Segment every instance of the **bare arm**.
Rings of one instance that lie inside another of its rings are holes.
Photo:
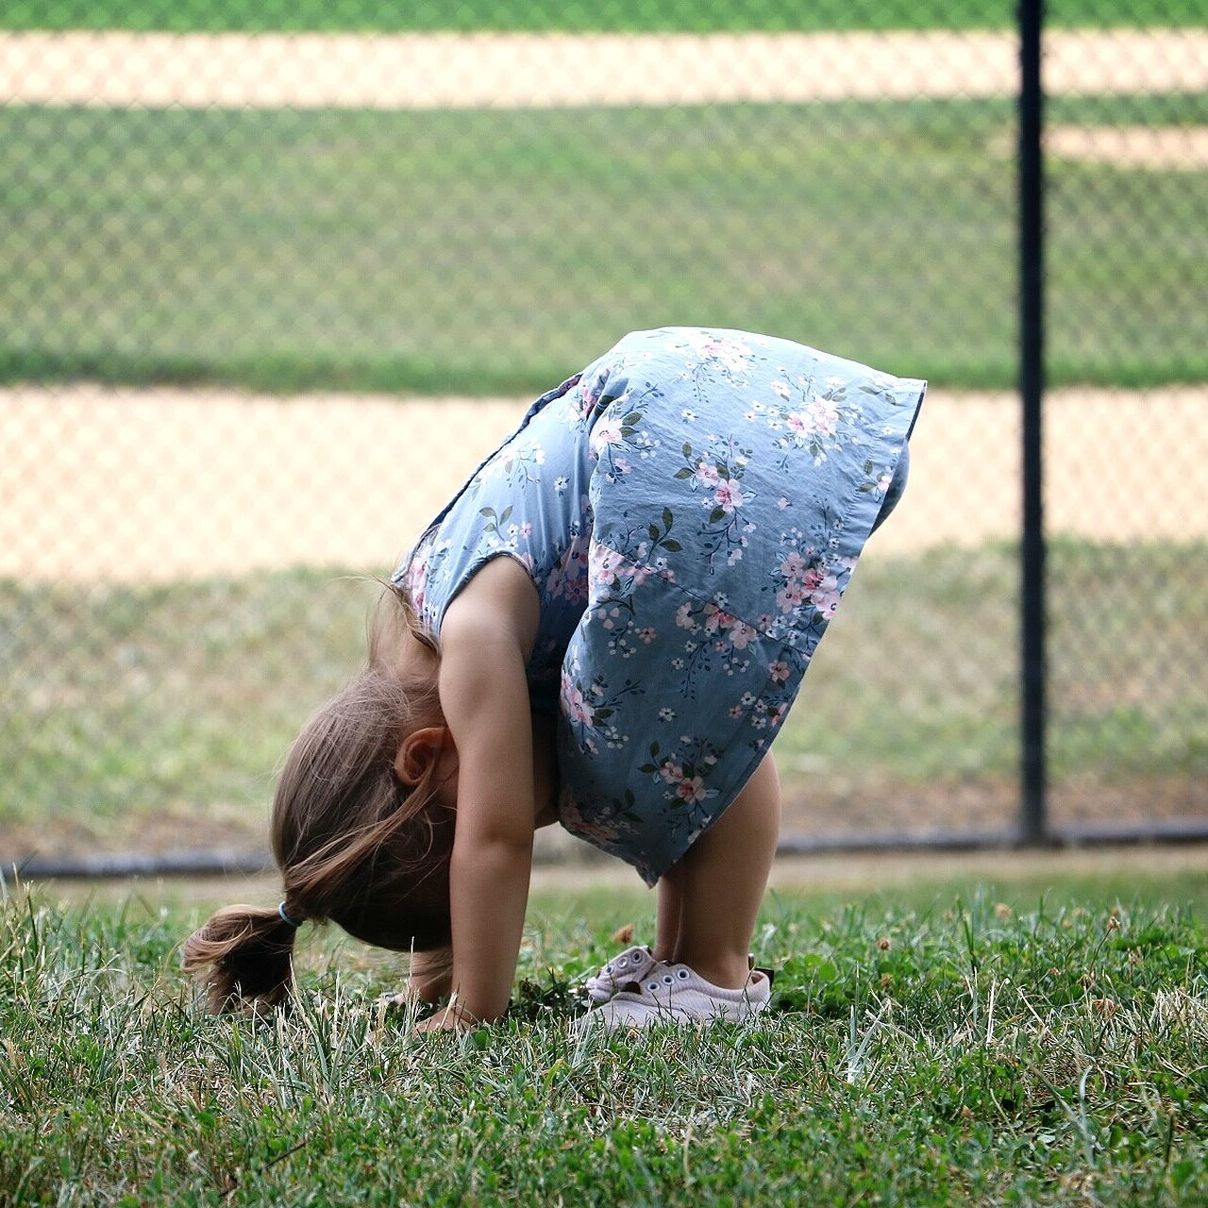
[[[424,1003],[434,1003],[451,993],[451,970],[445,965],[444,952],[436,953],[419,952],[412,955],[408,988],[403,994],[396,996],[401,1001],[406,1001],[409,997]]]
[[[525,667],[536,626],[536,596],[526,574],[514,564],[500,558],[479,572],[450,608],[442,627],[441,702],[458,751],[457,822],[450,871],[453,966],[452,987],[463,1019],[496,1020],[507,1008],[520,945],[530,882],[534,825],[534,788],[530,706]]]

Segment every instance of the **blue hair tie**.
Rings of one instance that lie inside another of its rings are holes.
[[[278,906],[278,913],[283,922],[295,930],[297,930],[302,925],[302,921],[296,921],[289,916],[285,908],[285,902],[283,899]]]

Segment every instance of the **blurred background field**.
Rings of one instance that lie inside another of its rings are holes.
[[[626,332],[696,315],[716,325],[800,333],[817,346],[946,386],[1010,388],[1018,371],[1011,299],[1016,258],[1012,101],[945,101],[627,109],[425,112],[10,109],[0,112],[9,186],[0,195],[0,375],[10,380],[92,378],[111,382],[208,381],[283,391],[322,388],[492,394],[541,390]],[[1208,378],[1201,287],[1187,267],[1205,237],[1194,221],[1208,166],[1122,166],[1053,157],[1053,212],[1049,371],[1054,384],[1156,385]],[[1084,131],[1125,126],[1190,128],[1208,121],[1205,96],[1054,98],[1051,120]]]
[[[731,4],[613,0],[603,4],[557,4],[541,0],[461,0],[455,7],[433,1],[393,6],[361,0],[160,0],[85,2],[81,0],[12,0],[0,14],[0,29],[116,29],[191,31],[291,31],[502,30],[589,31],[594,30],[657,31],[1010,28],[1015,10],[991,0],[956,0],[950,3],[910,3],[905,0],[862,0],[857,5],[840,0],[817,0],[809,4],[770,5],[764,0],[738,0]],[[1106,8],[1092,0],[1050,0],[1047,19],[1056,26],[1110,25],[1133,26],[1198,24],[1195,4],[1152,0],[1135,0]]]
[[[872,544],[781,743],[792,831],[1006,827],[1017,809],[1018,709],[1017,119],[1012,87],[987,86],[989,56],[1012,53],[1013,5],[989,1],[930,8],[901,4],[536,6],[496,3],[398,6],[216,3],[184,4],[8,4],[0,28],[18,31],[166,31],[158,102],[106,100],[104,77],[130,68],[121,43],[62,41],[57,58],[33,59],[19,32],[0,43],[0,343],[0,855],[260,843],[274,769],[299,722],[356,668],[373,577],[387,574],[424,517],[525,405],[635,327],[697,323],[767,330],[932,382],[935,406],[921,416],[914,480],[896,519]],[[1069,0],[1048,5],[1065,83],[1047,98],[1048,362],[1050,401],[1051,762],[1054,821],[1175,821],[1208,817],[1208,695],[1204,659],[1208,378],[1208,191],[1208,29],[1196,5],[1153,0],[1111,10]],[[737,35],[727,76],[757,79],[785,70],[784,95],[823,75],[828,99],[638,104],[572,91],[593,42],[557,41],[546,103],[531,71],[529,100],[419,109],[305,103],[310,70],[289,38],[270,46],[293,101],[277,105],[198,98],[195,66],[217,50],[192,34],[308,31],[359,35],[328,68],[353,76],[386,34],[424,34],[396,48],[401,66],[437,78],[448,46],[429,31],[632,32],[631,75],[693,80],[701,43],[637,39],[639,33]],[[761,35],[864,33],[787,65]],[[945,95],[901,95],[899,76],[954,79]],[[956,41],[894,41],[893,30],[956,31]],[[1131,54],[1145,82],[1128,86]]]
[[[338,689],[363,657],[365,614],[378,590],[370,578],[302,570],[144,587],[120,584],[102,589],[4,587],[0,607],[26,637],[9,649],[10,754],[3,800],[5,834],[20,850],[135,848],[260,842],[273,770],[308,709]],[[1015,645],[1015,549],[1007,543],[971,551],[953,548],[916,556],[870,560],[810,673],[812,681],[777,749],[791,798],[785,824],[794,832],[886,828],[904,832],[921,824],[993,827],[1011,816],[1018,759]],[[1137,663],[1129,645],[1190,646],[1202,634],[1204,547],[1143,546],[1126,553],[1072,540],[1054,550],[1054,567],[1079,624],[1060,624],[1055,637],[1071,653],[1057,665],[1051,757],[1057,784],[1094,784],[1094,802],[1080,805],[1069,787],[1060,820],[1139,821],[1208,810],[1203,781],[1208,705],[1193,683]],[[1102,634],[1116,630],[1117,576],[1128,581],[1161,578],[1162,603],[1085,664],[1077,653],[1083,624]]]

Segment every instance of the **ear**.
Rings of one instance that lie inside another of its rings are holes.
[[[438,725],[419,728],[404,737],[398,749],[393,764],[396,776],[404,785],[415,786],[438,761],[451,742],[451,736],[447,726]]]

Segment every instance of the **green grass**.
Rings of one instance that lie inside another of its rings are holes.
[[[670,323],[704,323],[767,330],[946,386],[1010,387],[1016,380],[1014,112],[1009,102],[941,102],[611,110],[396,113],[0,109],[0,380],[217,381],[282,391],[315,387],[484,393],[546,389],[608,347],[625,331]],[[1135,386],[1208,379],[1208,333],[1189,269],[1208,255],[1203,226],[1187,207],[1206,175],[1052,163],[1049,208],[1049,380]],[[1208,116],[1204,96],[1053,100],[1052,121],[1202,123]]]
[[[134,897],[121,907],[59,908],[45,894],[12,897],[0,915],[0,1205],[553,1203],[897,1205],[1201,1205],[1208,1196],[1208,1026],[1204,884],[1123,877],[1091,888],[941,886],[889,898],[857,894],[835,901],[785,893],[769,901],[757,939],[761,957],[780,968],[772,1010],[755,1026],[575,1040],[569,1028],[581,1009],[569,988],[611,950],[606,935],[643,899],[542,895],[531,908],[511,1020],[460,1039],[411,1037],[406,1016],[382,1014],[375,998],[399,985],[399,966],[337,936],[305,934],[299,966],[300,1002],[292,1017],[263,1024],[201,1017],[177,971],[175,944],[204,915]]]
[[[528,0],[462,0],[456,5],[428,2],[389,6],[374,0],[145,0],[135,5],[127,0],[68,0],[50,5],[43,0],[13,0],[0,13],[0,28],[175,30],[179,31],[342,30],[364,31],[455,30],[542,30],[709,31],[849,29],[1008,28],[1014,21],[1014,7],[1005,1],[959,0],[946,4],[916,4],[901,0],[867,0],[856,5],[837,0],[777,4],[764,0],[724,4],[669,3],[652,0],[612,0],[599,4],[532,3]],[[1202,14],[1190,0],[1132,0],[1126,5],[1105,7],[1090,0],[1051,0],[1045,11],[1052,26],[1150,26],[1202,24]]]
[[[346,680],[363,658],[364,617],[377,588],[314,570],[167,586],[51,589],[0,585],[0,675],[7,688],[0,720],[0,829],[24,851],[262,841],[273,771],[305,715]],[[789,828],[849,829],[857,826],[1006,825],[1017,767],[1017,555],[1013,546],[993,545],[976,551],[942,550],[912,558],[869,556],[820,650],[777,748],[790,800]],[[1196,669],[1202,634],[1203,545],[1117,547],[1058,541],[1051,552],[1052,608],[1051,759],[1056,787],[1073,786],[1080,812],[1103,820],[1123,808],[1155,814],[1190,812],[1194,785],[1208,773],[1208,698]],[[1121,583],[1148,585],[1143,602],[1122,606]],[[875,818],[853,812],[874,803]],[[971,795],[987,815],[970,813]]]

